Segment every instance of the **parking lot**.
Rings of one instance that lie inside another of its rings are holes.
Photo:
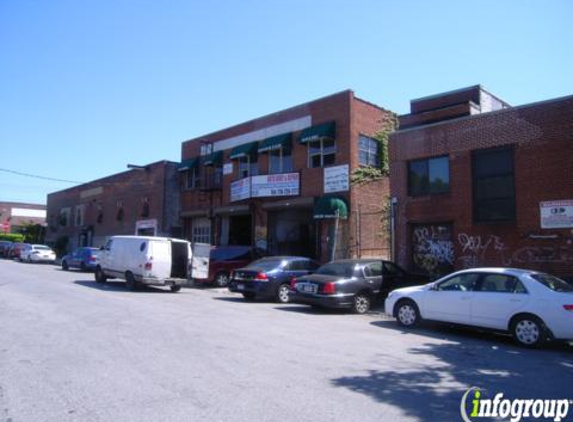
[[[129,293],[121,282],[97,285],[91,273],[61,271],[59,267],[0,260],[0,422],[66,421],[318,421],[460,421],[460,401],[467,388],[475,386],[513,398],[573,398],[573,347],[568,344],[551,344],[541,351],[518,348],[509,337],[441,326],[427,325],[407,333],[376,309],[365,315],[316,310],[300,305],[282,305],[260,301],[251,303],[222,289],[185,289],[176,294],[156,287]]]

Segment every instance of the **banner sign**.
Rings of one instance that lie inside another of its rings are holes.
[[[573,228],[573,200],[561,200],[557,201],[548,201],[540,202],[540,206],[541,228],[546,229]]]
[[[252,197],[264,197],[287,196],[296,196],[300,194],[300,177],[299,173],[288,173],[286,174],[280,174],[257,176],[252,177],[251,186],[251,193]]]
[[[343,192],[349,190],[349,165],[342,165],[338,166],[324,168],[324,193]]]
[[[242,200],[250,197],[250,190],[251,185],[250,182],[251,178],[248,177],[231,183],[230,188],[230,201],[233,202]]]

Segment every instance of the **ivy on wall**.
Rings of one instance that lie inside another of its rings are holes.
[[[397,115],[390,111],[386,116],[381,129],[376,132],[373,137],[379,144],[378,150],[380,167],[364,166],[359,166],[350,174],[350,181],[352,185],[358,185],[375,181],[380,180],[389,175],[389,167],[388,144],[390,134],[394,131],[398,129],[399,123]]]

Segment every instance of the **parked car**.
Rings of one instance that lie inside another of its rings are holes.
[[[20,250],[19,259],[20,261],[33,262],[55,262],[56,256],[55,252],[48,246],[44,245],[36,244],[27,244]]]
[[[28,243],[16,242],[14,243],[13,243],[8,253],[8,258],[15,259],[20,259],[20,256],[22,249],[29,245]]]
[[[212,284],[218,287],[227,287],[229,282],[231,271],[245,266],[261,256],[252,246],[229,245],[227,246],[218,246],[211,249],[209,261],[209,273],[207,279],[195,279],[195,282],[201,284]]]
[[[186,284],[191,264],[192,251],[189,241],[161,237],[133,236],[115,236],[109,239],[106,245],[100,252],[99,261],[96,266],[95,273],[95,280],[99,283],[105,283],[108,279],[115,278],[125,279],[127,290],[135,290],[139,285],[168,286],[174,292],[180,291],[182,285]]]
[[[422,283],[430,280],[424,276],[412,275],[391,262],[378,259],[349,259],[333,261],[321,266],[314,274],[297,278],[291,281],[291,290],[289,294],[291,301],[295,303],[308,304],[314,306],[334,308],[349,308],[354,312],[360,314],[366,313],[370,308],[374,300],[378,299],[381,294],[393,287]]]
[[[9,241],[0,241],[0,257],[8,257],[8,254],[13,242]]]
[[[271,298],[280,303],[287,303],[289,299],[290,282],[294,277],[298,277],[313,273],[319,268],[319,264],[309,258],[294,256],[275,256],[260,259],[253,262],[245,267],[234,270],[231,274],[229,285],[229,291],[237,293],[242,293],[243,297],[248,300],[252,300],[258,297]]]
[[[404,327],[413,327],[423,320],[431,320],[509,332],[519,344],[528,347],[537,347],[549,338],[573,340],[573,286],[558,278],[548,274],[528,270],[504,268],[480,268],[460,271],[453,273],[427,285],[400,289],[391,292],[385,302],[385,312],[397,319],[398,323]]]
[[[84,271],[94,271],[97,263],[99,250],[97,248],[89,247],[79,247],[71,253],[66,255],[62,258],[61,263],[62,270],[66,271],[70,268],[78,268]]]

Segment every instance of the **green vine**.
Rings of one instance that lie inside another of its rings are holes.
[[[399,122],[396,114],[390,111],[386,116],[383,122],[381,129],[376,132],[373,137],[379,144],[378,152],[379,156],[379,167],[365,166],[360,166],[355,169],[350,176],[350,181],[352,185],[358,185],[375,181],[380,180],[389,175],[389,167],[388,144],[390,134],[399,127]]]

